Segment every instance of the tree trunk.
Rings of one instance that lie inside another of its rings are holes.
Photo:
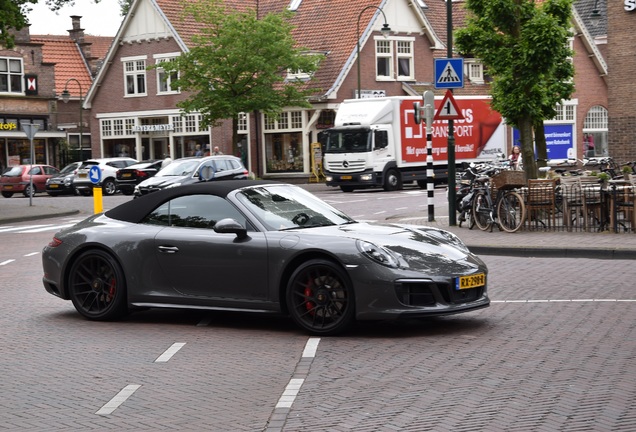
[[[534,132],[535,142],[537,154],[537,167],[543,167],[547,166],[548,157],[547,152],[547,145],[545,135],[544,125],[543,121],[539,121],[534,124]]]
[[[524,170],[528,179],[537,179],[537,169],[536,165],[533,141],[533,122],[531,118],[527,117],[519,120],[518,124],[519,128],[521,144],[522,160]]]

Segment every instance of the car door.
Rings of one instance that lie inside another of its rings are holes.
[[[155,252],[160,268],[171,287],[183,295],[222,301],[239,300],[268,300],[267,273],[267,241],[262,233],[251,230],[247,239],[240,240],[233,234],[218,234],[213,229],[214,224],[224,218],[233,218],[244,226],[248,226],[245,217],[233,206],[223,198],[209,195],[192,195],[176,198],[162,205],[156,213],[168,226],[155,236]]]

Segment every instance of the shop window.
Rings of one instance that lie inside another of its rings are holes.
[[[302,134],[299,132],[291,132],[289,133],[274,133],[265,135],[265,142],[267,161],[267,173],[273,173],[304,172],[304,161],[302,147]]]

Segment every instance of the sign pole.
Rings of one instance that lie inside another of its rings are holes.
[[[450,119],[448,122],[448,141],[447,145],[448,161],[448,187],[449,191],[448,195],[449,207],[449,226],[457,226],[456,215],[456,171],[455,164],[456,160],[455,153],[454,126],[454,120]],[[452,13],[453,1],[446,1],[447,13],[447,58],[453,58],[453,39],[452,34],[453,30]],[[458,73],[462,73],[462,81],[463,79],[463,70]]]
[[[427,153],[427,193],[428,197],[427,201],[428,205],[428,221],[431,222],[435,220],[434,213],[434,174],[432,144],[432,126],[434,114],[434,93],[430,90],[425,92],[423,96],[424,102],[424,108],[426,127]]]
[[[33,184],[33,176],[32,172],[35,161],[34,146],[33,140],[35,135],[39,128],[39,125],[30,123],[23,122],[21,125],[27,136],[30,142],[30,162],[31,168],[29,178],[30,176],[29,185],[30,189],[29,196],[29,206],[32,206]]]

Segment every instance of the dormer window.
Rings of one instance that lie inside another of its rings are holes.
[[[472,83],[479,84],[484,84],[484,70],[483,63],[475,59],[464,59],[465,67],[465,73],[468,78]]]
[[[296,11],[300,5],[302,1],[303,0],[291,0],[289,7],[288,5],[288,10],[292,11]]]

